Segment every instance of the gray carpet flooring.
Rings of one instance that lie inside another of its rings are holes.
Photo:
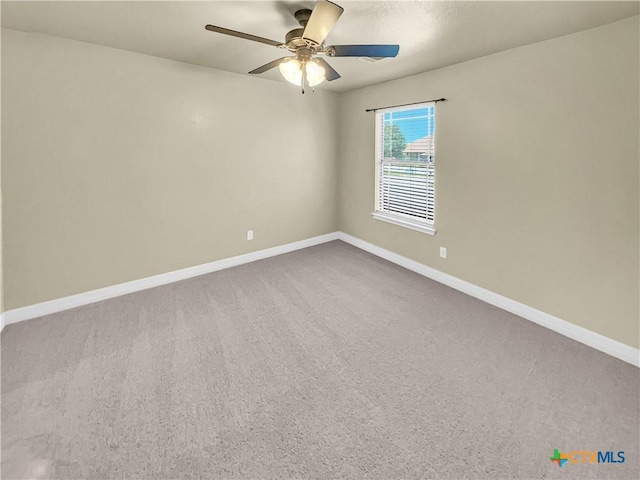
[[[8,326],[2,334],[2,478],[323,478],[436,478],[451,479],[474,478],[639,478],[639,369],[359,250],[341,242],[334,242],[68,311]],[[565,464],[562,468],[549,460],[554,450],[624,450],[623,464]]]

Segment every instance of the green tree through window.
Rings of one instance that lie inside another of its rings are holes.
[[[401,159],[403,156],[403,152],[406,146],[406,138],[398,125],[393,124],[384,128],[384,152],[383,154],[385,158],[392,158]]]

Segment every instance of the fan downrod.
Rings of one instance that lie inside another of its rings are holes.
[[[305,27],[312,13],[312,10],[308,9],[300,9],[293,14],[295,18],[299,23],[302,27]]]

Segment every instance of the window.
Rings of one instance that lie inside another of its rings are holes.
[[[373,217],[377,219],[434,235],[435,195],[435,102],[376,111],[376,204]]]

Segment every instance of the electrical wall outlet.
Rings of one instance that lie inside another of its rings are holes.
[[[253,230],[248,230],[247,233],[247,240],[253,240]]]
[[[446,258],[447,254],[447,250],[446,247],[440,247],[440,257],[442,258]]]

